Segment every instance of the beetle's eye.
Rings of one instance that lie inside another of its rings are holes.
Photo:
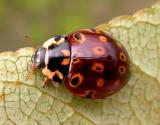
[[[43,48],[39,48],[32,57],[32,59],[31,59],[33,64],[37,67],[39,68],[43,68],[45,64],[44,60],[45,56],[45,49]]]
[[[40,57],[38,49],[37,52],[35,52],[34,56],[33,54],[31,59],[32,63],[34,63],[36,66],[38,62],[39,63],[40,60],[39,59]]]

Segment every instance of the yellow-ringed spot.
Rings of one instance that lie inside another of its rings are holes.
[[[81,44],[83,44],[85,41],[85,36],[81,33],[76,33],[72,35],[74,36],[73,37],[76,43]]]
[[[104,48],[102,47],[94,47],[92,50],[94,54],[98,56],[102,56],[105,55],[106,52]]]
[[[126,55],[122,52],[120,52],[119,56],[121,61],[125,62],[127,59]]]
[[[106,37],[102,35],[100,37],[99,35],[99,40],[102,42],[107,42],[108,41],[107,37]]]
[[[74,75],[71,79],[69,83],[71,87],[75,88],[79,86],[81,84],[82,84],[84,77],[79,73],[78,73]]]
[[[118,67],[119,74],[121,74],[121,75],[126,73],[126,67],[122,65]]]
[[[64,78],[62,73],[58,70],[55,71],[55,72],[61,80],[62,79]]]
[[[104,69],[104,65],[101,63],[94,63],[92,67],[91,66],[91,70],[92,70],[98,73],[103,73]]]
[[[51,72],[46,66],[42,71],[43,74],[49,78],[47,79],[51,79],[49,80],[53,79],[53,77],[55,74],[55,72]]]
[[[103,87],[105,83],[105,80],[101,78],[99,79],[98,79],[96,83],[97,87]]]
[[[62,60],[64,61],[61,62],[61,65],[69,65],[70,61],[70,58],[66,58]]]
[[[70,57],[70,51],[68,50],[67,50],[64,49],[60,51],[65,55],[63,56]]]

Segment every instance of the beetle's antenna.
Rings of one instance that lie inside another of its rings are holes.
[[[33,46],[33,50],[35,53],[36,49],[36,46],[34,44],[32,39],[30,39],[32,38],[27,35],[24,35],[25,38],[27,42]],[[31,73],[30,71],[26,77],[26,80],[31,79],[31,76],[35,73],[35,69],[36,69],[34,65],[32,63],[31,68]]]
[[[23,36],[26,38],[27,42],[30,42],[28,43],[33,44],[33,42],[31,38],[27,35]]]
[[[32,45],[35,51],[36,51],[36,46],[34,44],[33,40],[31,39],[32,38],[27,35],[24,35],[24,36],[26,39],[28,43]]]

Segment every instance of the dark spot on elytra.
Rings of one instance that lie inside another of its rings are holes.
[[[119,68],[119,72],[120,74],[124,74],[126,71],[126,67],[124,66],[120,66]]]
[[[120,60],[125,62],[127,60],[126,55],[122,52],[120,52]]]
[[[80,78],[76,77],[72,79],[71,84],[75,86],[79,83],[79,79]]]
[[[87,93],[86,98],[90,98],[88,99],[93,98],[94,94],[94,93],[95,92],[91,91]]]
[[[75,35],[74,35],[77,40],[80,40],[81,39],[81,35],[79,33],[75,33]]]
[[[102,70],[101,67],[96,67],[97,72],[98,71],[101,71]]]
[[[73,61],[77,61],[79,59],[75,58],[74,57]]]
[[[123,59],[125,59],[125,56],[123,55],[120,57]]]

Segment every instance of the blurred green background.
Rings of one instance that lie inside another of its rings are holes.
[[[79,1],[73,0],[0,0],[0,52],[6,50],[15,50],[26,46],[30,46],[39,45],[49,38],[53,37],[54,35],[61,34],[65,34],[76,29],[90,27],[94,27],[98,25],[108,21],[117,16],[124,15],[133,14],[137,10],[148,7],[153,4],[157,0],[77,0]],[[29,43],[23,36],[27,34],[33,39],[33,43]]]

